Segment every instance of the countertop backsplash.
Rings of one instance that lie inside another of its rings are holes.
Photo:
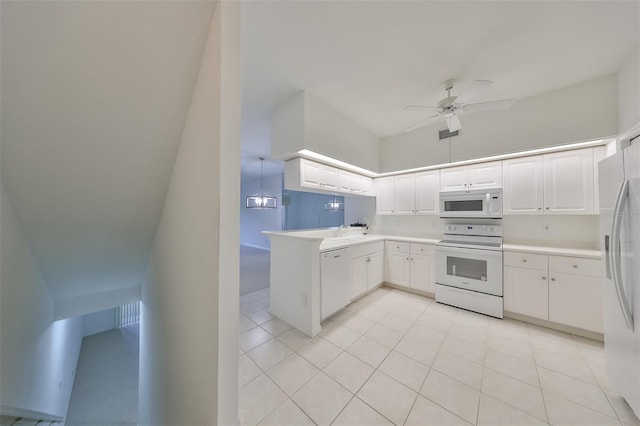
[[[502,220],[504,242],[510,244],[518,244],[555,247],[567,247],[583,249],[599,249],[599,215],[569,215],[565,216],[551,215],[549,216],[505,216]],[[426,238],[442,238],[444,220],[436,216],[417,216],[375,216],[372,232],[377,234],[411,236]]]

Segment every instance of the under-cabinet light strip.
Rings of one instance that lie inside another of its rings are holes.
[[[569,150],[583,148],[605,145],[616,140],[615,136],[610,138],[600,139],[563,145],[554,146],[491,156],[474,159],[434,165],[383,173],[377,173],[325,155],[306,149],[297,151],[298,156],[312,160],[316,160],[326,164],[331,165],[366,176],[374,178],[426,171],[485,162],[502,160]]]

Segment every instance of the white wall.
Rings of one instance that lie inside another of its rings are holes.
[[[503,222],[504,243],[516,243],[537,245],[568,246],[576,248],[599,249],[599,216],[595,215],[573,216],[504,216]]]
[[[101,292],[54,300],[54,316],[56,320],[80,316],[135,302],[140,300],[140,292],[141,290],[139,286],[128,286],[120,289],[110,290]]]
[[[279,175],[266,177],[264,179],[263,188],[266,193],[277,198],[278,207],[275,209],[249,209],[245,208],[245,197],[258,193],[260,186],[260,179],[241,183],[240,214],[240,243],[259,248],[270,249],[270,243],[269,238],[262,235],[260,231],[273,230],[282,230],[282,226],[284,210],[282,203],[283,176]]]
[[[113,308],[85,315],[82,318],[82,336],[84,337],[113,329],[115,324],[115,308]]]
[[[9,197],[1,186],[0,212],[0,324],[0,372],[0,411],[5,414],[26,415],[40,413],[51,416],[65,417],[67,410],[81,344],[82,320],[78,318],[54,321],[54,307],[53,300],[30,249]]]
[[[505,243],[538,245],[547,246],[568,246],[577,248],[594,249],[599,248],[599,216],[595,215],[573,216],[566,216],[554,215],[552,216],[506,216],[502,219],[504,239]],[[401,235],[430,238],[442,238],[444,220],[436,216],[376,216],[373,232],[392,235]]]
[[[271,148],[273,157],[286,159],[291,158],[296,151],[304,148],[377,172],[380,168],[380,141],[377,137],[329,106],[305,92],[300,92],[275,110],[272,117],[272,135]]]
[[[335,158],[372,171],[379,171],[381,159],[379,147],[380,143],[379,138],[374,135],[321,101],[305,93],[306,148]]]
[[[357,222],[370,224],[376,214],[375,207],[376,209],[375,197],[357,197],[345,196],[344,199],[345,206],[344,213],[344,222],[346,226]]]
[[[518,100],[511,109],[504,111],[489,111],[461,116],[462,126],[459,136],[451,138],[451,162],[554,145],[615,135],[618,131],[617,75],[610,75],[526,99]],[[382,172],[386,172],[449,162],[449,146],[446,140],[438,141],[438,130],[446,128],[446,124],[439,124],[383,139],[381,145]]]
[[[640,122],[640,48],[638,48],[628,59],[619,71],[617,75],[618,81],[618,133],[624,133],[636,124]]]
[[[428,238],[442,238],[442,227],[443,221],[437,216],[415,215],[417,216],[384,216],[375,216],[373,223],[372,233],[391,235],[410,236]]]
[[[237,341],[239,228],[240,156],[240,45],[239,31],[240,7],[238,2],[218,2],[216,8],[164,205],[162,215],[153,244],[146,277],[142,289],[139,397],[139,425],[182,424],[205,425],[237,423],[238,345]]]

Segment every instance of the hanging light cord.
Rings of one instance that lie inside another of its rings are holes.
[[[260,195],[263,199],[264,196],[263,189],[263,169],[264,161],[265,157],[260,157],[261,163],[261,171],[260,190]]]

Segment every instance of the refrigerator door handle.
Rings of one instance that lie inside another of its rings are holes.
[[[604,238],[604,242],[605,256],[604,254],[605,262],[605,270],[607,279],[612,279],[611,271],[610,252],[610,236],[605,234]]]
[[[634,327],[633,314],[631,311],[622,280],[622,271],[620,253],[620,242],[621,222],[620,217],[623,206],[628,197],[628,191],[629,181],[625,180],[618,195],[613,215],[613,219],[611,237],[610,253],[611,259],[613,280],[618,300],[620,306],[626,323],[628,328],[633,331]]]

